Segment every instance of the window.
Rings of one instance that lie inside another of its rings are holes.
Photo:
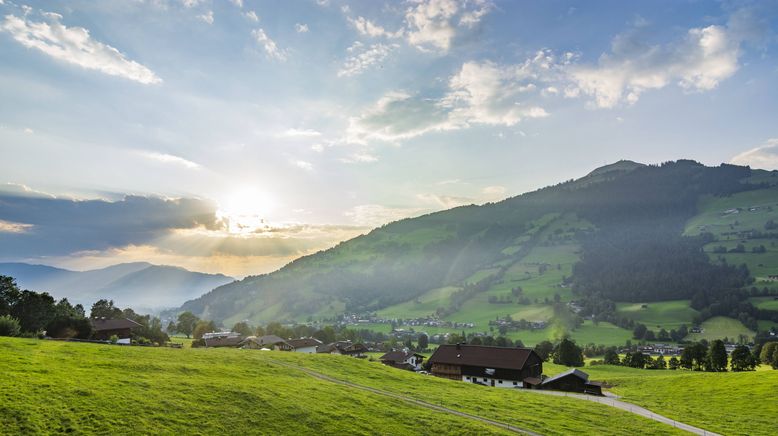
[[[483,378],[483,381],[486,382],[489,380],[487,378]]]
[[[513,385],[516,386],[517,384],[516,380],[515,382],[514,380]]]
[[[501,384],[504,382],[501,380],[499,380],[498,383]]]

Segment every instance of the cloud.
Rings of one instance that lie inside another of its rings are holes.
[[[395,32],[389,32],[383,27],[363,17],[359,16],[355,18],[347,17],[348,22],[356,29],[359,34],[371,37],[378,37],[397,38],[402,37],[404,31],[401,29]]]
[[[460,206],[473,204],[475,203],[475,199],[467,197],[431,194],[417,194],[416,198],[424,202],[436,205],[447,209]]]
[[[210,10],[205,13],[197,16],[198,19],[206,23],[207,24],[212,25],[214,22],[214,14],[212,10]]]
[[[313,165],[309,162],[301,160],[294,160],[293,159],[292,164],[301,169],[308,171],[312,171],[313,169]]]
[[[19,223],[0,220],[0,233],[25,233],[34,226],[30,224]]]
[[[355,42],[352,46],[348,48],[349,56],[342,67],[338,72],[338,77],[349,77],[358,75],[375,65],[381,63],[398,45],[373,44],[369,46],[366,46],[360,42]]]
[[[377,227],[395,221],[406,218],[417,216],[425,212],[426,209],[402,207],[390,207],[374,204],[358,205],[343,214],[358,226]]]
[[[741,153],[731,159],[730,163],[738,165],[746,165],[753,168],[774,170],[778,169],[778,138],[770,138],[763,145]]]
[[[173,155],[163,153],[153,152],[139,152],[142,156],[148,159],[159,162],[169,164],[179,165],[191,169],[200,169],[201,165],[181,157]]]
[[[99,71],[106,74],[123,78],[145,84],[158,84],[163,81],[148,68],[134,61],[128,59],[117,49],[92,38],[88,30],[82,27],[67,27],[61,23],[62,16],[56,13],[44,12],[42,16],[44,21],[38,22],[30,21],[26,14],[22,18],[12,15],[6,15],[4,20],[0,25],[0,30],[11,34],[14,39],[25,47],[36,49],[55,59],[82,67],[86,69]]]
[[[252,30],[252,35],[256,40],[263,48],[266,54],[269,58],[278,60],[284,62],[287,58],[287,54],[285,50],[279,48],[275,42],[268,36],[262,28]]]
[[[295,31],[298,33],[307,33],[309,32],[309,28],[307,24],[296,23],[295,26]]]
[[[503,186],[487,186],[482,189],[482,193],[486,195],[493,196],[499,196],[503,195],[506,191],[506,188]]]
[[[611,52],[602,55],[596,65],[576,65],[569,68],[569,78],[576,90],[571,92],[573,96],[581,93],[594,99],[593,104],[599,108],[611,108],[621,104],[634,104],[645,91],[663,88],[673,83],[688,91],[706,91],[716,88],[719,83],[735,74],[739,67],[741,37],[725,26],[713,25],[705,27],[689,29],[682,39],[663,45],[650,45],[644,42],[642,26],[616,37],[612,42]]]
[[[243,12],[242,15],[246,18],[250,20],[250,21],[257,22],[259,21],[259,17],[256,13],[255,11],[251,10],[252,11]]]
[[[243,6],[243,0],[230,0],[230,2],[234,5],[239,8],[242,8]]]
[[[350,164],[365,163],[370,163],[375,162],[379,160],[375,155],[365,152],[357,152],[351,154],[348,156],[340,159],[341,162]]]
[[[436,50],[443,52],[447,52],[455,35],[456,31],[451,21],[460,8],[456,0],[425,0],[417,3],[406,11],[405,18],[408,26],[407,39],[410,44],[424,51]]]
[[[311,129],[302,129],[290,128],[280,134],[279,136],[284,137],[288,137],[292,138],[297,137],[318,137],[322,135],[321,132]]]

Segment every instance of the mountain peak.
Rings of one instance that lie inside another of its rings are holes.
[[[589,173],[584,177],[589,177],[601,175],[612,172],[629,172],[635,169],[646,166],[644,164],[640,163],[629,160],[620,160],[616,162],[597,168]]]

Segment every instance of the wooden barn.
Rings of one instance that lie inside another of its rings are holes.
[[[540,379],[542,372],[542,360],[533,349],[525,348],[507,348],[487,346],[459,344],[455,345],[441,345],[429,359],[432,374],[439,377],[497,387],[515,388],[524,387],[530,387],[533,383],[525,383],[526,379],[535,380]]]
[[[118,343],[122,343],[129,344],[132,336],[132,330],[138,327],[141,327],[141,324],[126,318],[113,319],[97,318],[90,319],[93,329],[92,338],[98,340],[109,340],[112,336],[116,336],[119,340]]]
[[[384,364],[390,366],[402,369],[417,371],[421,370],[421,367],[424,359],[423,355],[406,350],[393,350],[381,356],[379,360]]]
[[[571,369],[543,381],[541,385],[542,389],[556,390],[560,391],[584,393],[596,395],[602,395],[602,385],[598,382],[589,381],[589,377],[587,373],[577,369]]]

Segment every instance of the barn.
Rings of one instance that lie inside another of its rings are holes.
[[[597,395],[602,395],[602,385],[598,382],[589,381],[589,377],[587,373],[574,368],[542,381],[541,388],[545,389],[572,392],[585,393]]]
[[[138,327],[141,327],[141,324],[126,318],[111,319],[99,318],[92,318],[90,319],[93,329],[92,338],[98,340],[109,340],[112,336],[116,336],[118,339],[118,343],[129,344],[131,340],[132,330]]]
[[[486,346],[458,344],[454,345],[441,345],[429,359],[432,374],[439,377],[496,387],[514,388],[529,387],[531,383],[525,384],[525,379],[540,379],[542,372],[542,360],[533,349],[525,348],[509,348]]]

